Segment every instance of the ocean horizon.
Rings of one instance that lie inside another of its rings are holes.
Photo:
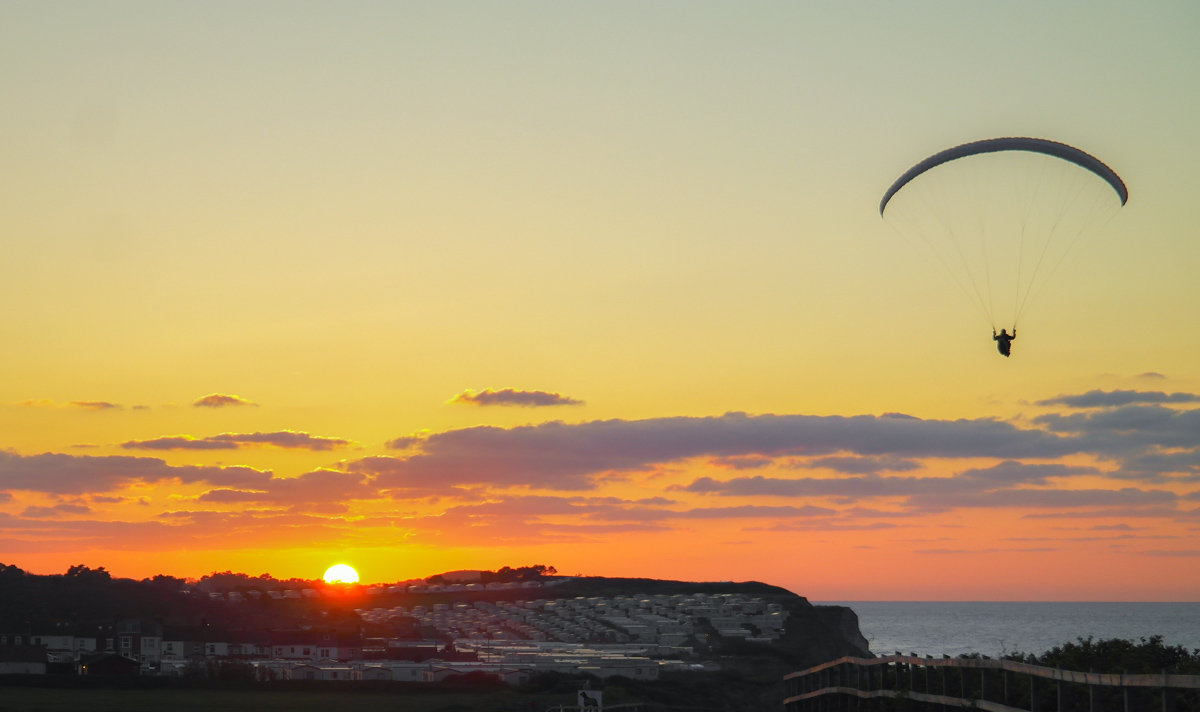
[[[1055,647],[1089,637],[1099,640],[1116,638],[1136,641],[1158,635],[1166,645],[1180,645],[1191,651],[1200,649],[1200,602],[1189,602],[937,601],[813,601],[813,605],[838,605],[850,607],[858,616],[860,629],[875,654],[914,653],[918,655],[951,656],[976,653],[995,658],[1014,653],[1041,654]]]

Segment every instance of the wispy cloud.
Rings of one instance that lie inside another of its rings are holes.
[[[254,406],[256,404],[239,396],[213,393],[205,396],[193,402],[193,407],[203,407],[216,408],[227,407]]]
[[[738,456],[716,457],[710,459],[709,463],[718,468],[737,470],[743,470],[758,469],[770,466],[776,462],[775,458],[759,455],[742,455]]]
[[[27,408],[50,409],[79,409],[93,411],[118,410],[123,407],[119,404],[107,401],[76,400],[63,403],[48,399],[29,399],[15,403],[18,406]]]
[[[1200,395],[1182,392],[1168,393],[1156,391],[1115,390],[1111,391],[1093,390],[1079,395],[1061,395],[1054,398],[1037,401],[1038,405],[1049,406],[1060,405],[1075,408],[1103,408],[1137,404],[1182,403],[1191,403],[1200,402]]]
[[[71,401],[70,406],[87,410],[98,411],[117,409],[121,407],[117,404],[106,401]]]
[[[889,456],[875,456],[873,457],[828,457],[816,459],[810,462],[809,466],[826,468],[844,473],[855,474],[864,474],[891,471],[909,471],[921,468],[920,463],[914,460]]]
[[[1045,553],[1059,550],[1053,547],[1015,547],[1009,548],[989,547],[976,549],[952,548],[918,549],[914,552],[918,554],[939,555],[971,555],[1005,553]]]
[[[316,451],[326,451],[352,445],[351,441],[345,439],[315,436],[303,432],[293,431],[274,431],[276,432],[234,433],[227,433],[201,438],[186,435],[164,437],[140,441],[129,441],[121,444],[121,448],[130,449],[174,450],[208,450],[237,449],[245,445],[266,446],[294,449],[304,449]]]
[[[27,399],[16,403],[17,406],[27,408],[52,408],[59,407],[57,402],[47,399]]]
[[[580,405],[584,402],[554,392],[517,390],[509,388],[499,390],[487,389],[480,391],[466,390],[450,399],[449,403],[467,404],[481,406],[510,406],[539,407],[573,405]]]
[[[230,450],[237,449],[238,445],[236,442],[206,438],[196,438],[184,435],[185,436],[171,436],[139,441],[128,441],[121,444],[123,449],[180,450]]]
[[[106,521],[101,519],[21,518],[0,513],[0,530],[5,534],[0,543],[6,552],[17,553],[43,551],[76,551],[83,542],[87,546],[116,551],[175,551],[188,548],[242,548],[251,540],[258,546],[286,548],[316,546],[339,540],[353,540],[359,536],[360,524],[338,518],[303,513],[255,510],[242,510],[237,512],[179,511],[164,513],[152,521]],[[390,519],[377,525],[390,527],[399,532],[399,519]]]
[[[359,474],[327,470],[317,470],[297,477],[283,478],[273,478],[252,489],[242,488],[219,488],[208,491],[199,497],[200,502],[227,503],[256,502],[265,504],[288,505],[322,503],[337,503],[341,505],[356,499],[374,499],[380,496],[379,490],[370,483],[367,477]]]
[[[78,516],[90,514],[92,512],[91,508],[86,505],[70,503],[63,503],[47,507],[33,506],[25,508],[21,514],[22,517],[37,519],[48,518],[55,518],[65,516]]]
[[[1027,465],[1013,461],[1006,461],[989,468],[970,469],[953,476],[887,477],[874,474],[844,477],[742,477],[726,480],[702,477],[685,486],[673,486],[679,491],[730,496],[821,497],[855,500],[883,497],[904,497],[908,503],[926,508],[945,508],[955,506],[978,506],[980,496],[997,497],[1002,493],[1034,485],[1045,485],[1050,478],[1062,478],[1097,473],[1093,467],[1068,467],[1054,464]],[[1021,492],[1045,492],[1049,490],[1020,489]]]

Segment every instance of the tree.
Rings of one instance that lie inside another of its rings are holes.
[[[66,571],[65,578],[81,582],[90,583],[106,582],[111,581],[111,574],[102,566],[96,569],[92,569],[84,565],[73,565]]]
[[[0,582],[13,582],[25,576],[25,571],[14,565],[7,565],[0,562]]]
[[[1178,674],[1200,674],[1200,648],[1191,652],[1179,645],[1169,646],[1164,644],[1162,635],[1155,635],[1148,638],[1142,637],[1139,642],[1120,639],[1095,640],[1091,636],[1058,646],[1038,656],[1030,655],[1025,658],[1028,662],[1049,667],[1083,671],[1093,670],[1108,673],[1159,673],[1164,670]]]

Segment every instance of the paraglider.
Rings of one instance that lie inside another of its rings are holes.
[[[912,166],[891,184],[879,202],[879,214],[903,235],[925,246],[988,320],[1000,354],[1009,357],[1018,322],[1027,307],[1037,299],[1046,282],[1083,238],[1127,202],[1130,193],[1121,177],[1100,159],[1078,148],[1057,141],[1026,137],[1007,137],[980,140],[955,146],[934,154]],[[995,329],[1002,323],[1013,330]]]
[[[993,328],[993,340],[997,342],[998,352],[1005,357],[1010,357],[1011,353],[1011,342],[1016,339],[1016,330],[1015,326],[1012,335],[1007,334],[1005,329],[1002,329],[998,335]]]

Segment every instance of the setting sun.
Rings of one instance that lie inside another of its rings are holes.
[[[324,573],[323,580],[327,583],[357,583],[360,579],[355,569],[348,565],[344,564],[337,564],[328,568]]]

